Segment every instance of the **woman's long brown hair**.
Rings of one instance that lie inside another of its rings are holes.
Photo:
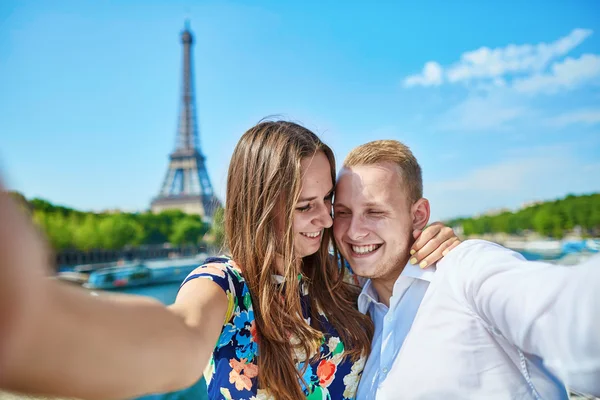
[[[292,224],[295,207],[301,191],[301,160],[306,157],[312,157],[318,152],[323,152],[329,160],[332,179],[335,183],[335,160],[332,150],[309,130],[295,123],[284,121],[266,121],[258,124],[243,134],[234,151],[228,173],[225,224],[227,244],[233,258],[241,267],[251,293],[259,339],[259,386],[268,390],[278,400],[293,400],[305,397],[300,386],[303,371],[297,371],[294,349],[310,356],[317,353],[323,338],[318,322],[318,311],[323,312],[337,331],[345,346],[346,355],[354,360],[369,353],[373,327],[371,320],[356,309],[357,289],[343,281],[344,268],[339,269],[340,254],[335,250],[336,257],[329,255],[329,246],[333,245],[331,228],[324,230],[322,242],[318,252],[302,259],[295,254]],[[298,276],[301,272],[306,278],[311,300],[311,326],[302,317]],[[285,287],[273,283],[272,275],[276,273],[276,256],[283,260]],[[291,345],[291,335],[295,336],[298,345]]]

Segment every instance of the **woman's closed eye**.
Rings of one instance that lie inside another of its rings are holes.
[[[315,207],[313,203],[308,203],[308,204],[301,206],[297,206],[296,209],[297,210],[301,212],[305,212],[310,210]],[[323,198],[324,203],[327,207],[331,207],[331,204],[333,196],[333,191]]]
[[[312,205],[310,203],[304,206],[300,206],[295,209],[301,212],[304,212],[309,211],[312,207]]]

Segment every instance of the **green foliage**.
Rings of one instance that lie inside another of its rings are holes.
[[[195,244],[200,241],[207,230],[205,224],[198,218],[193,218],[191,215],[178,221],[174,226],[171,234],[169,237],[169,243],[180,245],[189,244]]]
[[[61,214],[51,214],[35,210],[34,211],[32,216],[34,221],[46,234],[53,248],[58,250],[62,250],[70,247],[73,240],[73,234],[69,226],[69,221]]]
[[[28,201],[18,192],[10,193],[31,212],[32,219],[45,233],[52,246],[57,250],[76,249],[85,251],[95,249],[118,250],[128,246],[135,246],[143,244],[161,244],[169,242],[178,245],[199,243],[211,227],[202,221],[201,217],[197,215],[189,215],[177,210],[169,210],[156,215],[149,212],[139,213],[103,213],[83,212],[66,207],[55,205],[45,200],[35,199]]]
[[[136,219],[129,214],[115,214],[102,218],[98,225],[98,229],[101,240],[101,248],[105,249],[116,250],[122,248],[125,244],[130,245],[140,245],[143,238],[143,227]]]
[[[224,214],[224,208],[219,207],[215,212],[213,219],[213,223],[210,232],[210,234],[213,239],[213,244],[221,249],[224,245],[225,239]]]
[[[512,234],[516,234],[526,231],[534,231],[542,235],[557,238],[561,238],[568,232],[577,227],[581,229],[583,235],[592,235],[596,236],[600,234],[600,193],[578,196],[570,195],[563,199],[541,203],[520,210],[516,212],[505,212],[495,215],[488,215],[472,218],[459,218],[446,222],[451,226],[462,226],[465,235],[477,235],[502,232]]]
[[[100,217],[91,213],[80,220],[73,219],[70,228],[73,234],[73,241],[72,243],[75,248],[86,251],[99,248],[102,248],[102,239],[98,226]]]

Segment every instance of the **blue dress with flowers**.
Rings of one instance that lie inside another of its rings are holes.
[[[208,258],[201,268],[188,276],[182,285],[191,280],[199,278],[210,279],[221,287],[227,295],[228,307],[222,331],[204,375],[208,386],[209,399],[220,399],[275,400],[269,393],[268,389],[258,387],[258,367],[259,347],[257,341],[256,327],[251,297],[240,269],[231,258]],[[364,356],[355,362],[345,356],[344,345],[336,331],[323,313],[319,313],[321,325],[324,330],[324,339],[319,349],[319,355],[306,369],[304,380],[308,385],[301,384],[307,399],[332,400],[354,399],[365,361]],[[301,285],[303,316],[308,322],[310,315],[309,293],[305,285]],[[296,351],[296,360],[306,360],[307,356]],[[304,366],[304,362],[299,361],[296,366],[300,371]]]

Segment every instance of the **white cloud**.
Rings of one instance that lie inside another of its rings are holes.
[[[592,54],[585,54],[576,59],[568,58],[561,62],[554,63],[548,73],[538,73],[526,78],[516,80],[513,85],[514,89],[520,92],[527,93],[554,93],[562,89],[572,89],[594,78],[600,76],[600,56]]]
[[[600,79],[600,55],[592,54],[584,54],[576,58],[561,58],[591,35],[591,30],[575,29],[570,34],[551,43],[512,45],[492,49],[484,47],[477,50],[464,53],[458,62],[444,68],[434,61],[428,62],[422,74],[407,78],[404,82],[405,86],[425,86],[462,83],[468,84],[469,89],[467,97],[436,118],[435,126],[443,130],[466,131],[506,130],[511,127],[510,123],[528,118],[531,124],[535,118],[535,124],[561,127],[574,123],[597,124],[597,114],[589,111],[548,120],[538,119],[540,113],[536,113],[531,95],[548,94],[575,89],[585,84],[593,84]]]
[[[496,78],[511,73],[525,73],[543,70],[550,61],[566,54],[586,39],[592,32],[591,30],[575,29],[569,35],[549,44],[544,43],[519,45],[511,44],[507,46],[493,49],[482,47],[474,51],[468,52],[463,54],[460,61],[448,69],[447,75],[449,82],[457,82],[466,81],[478,78]]]
[[[585,109],[562,114],[557,116],[549,119],[546,121],[547,125],[559,128],[574,124],[593,125],[600,123],[600,109]]]
[[[497,85],[504,85],[504,78],[508,75],[519,75],[536,74],[544,71],[551,62],[567,54],[593,33],[589,29],[574,29],[570,34],[551,43],[526,44],[520,45],[511,44],[504,47],[493,48],[483,47],[476,50],[466,52],[462,54],[459,61],[446,67],[442,67],[437,61],[431,61],[426,63],[421,74],[409,76],[403,82],[406,87],[439,85],[444,82],[455,83],[487,80]]]
[[[408,77],[404,80],[404,84],[406,87],[419,86],[439,86],[442,82],[442,67],[436,62],[431,61],[426,63],[421,74],[413,75]]]

